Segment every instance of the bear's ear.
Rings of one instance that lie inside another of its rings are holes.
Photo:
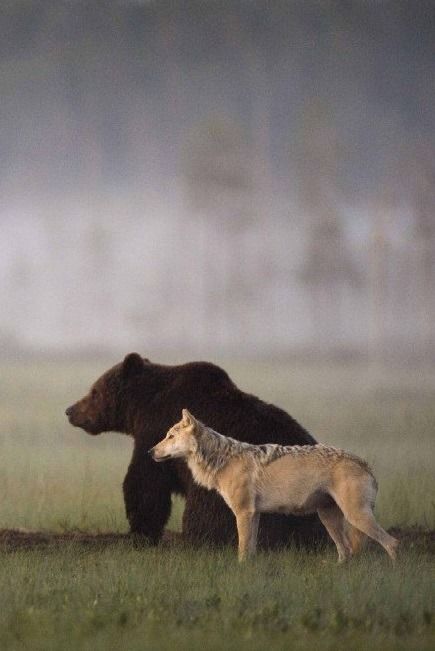
[[[192,414],[186,409],[182,409],[182,421],[185,426],[194,425],[196,421]]]
[[[123,373],[128,376],[133,375],[139,373],[143,369],[144,363],[142,357],[137,353],[129,353],[124,359],[122,367]]]

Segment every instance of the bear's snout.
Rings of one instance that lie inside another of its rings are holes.
[[[86,401],[82,400],[68,407],[65,412],[69,422],[72,426],[81,428],[89,434],[95,435],[107,430],[105,425],[101,420],[100,415],[91,412]]]

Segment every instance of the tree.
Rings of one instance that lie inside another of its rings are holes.
[[[344,333],[344,315],[343,302],[347,287],[357,287],[360,282],[360,276],[347,248],[340,212],[340,193],[337,175],[337,167],[340,154],[340,143],[327,106],[315,100],[305,114],[298,151],[299,163],[297,171],[300,203],[308,219],[306,257],[301,273],[301,278],[308,288],[311,301],[312,321],[317,340],[324,347],[337,346]]]
[[[425,356],[432,350],[435,343],[434,333],[435,313],[435,294],[434,289],[435,277],[435,158],[430,147],[421,144],[415,146],[414,151],[411,156],[409,173],[411,184],[411,190],[412,206],[414,214],[414,241],[416,246],[419,292],[419,308],[417,317],[419,321],[421,342],[419,352]]]
[[[234,332],[244,333],[246,326],[246,308],[251,282],[246,269],[247,252],[243,251],[245,231],[254,218],[252,200],[253,183],[249,147],[243,132],[234,121],[219,116],[212,116],[193,131],[185,151],[183,172],[187,206],[196,228],[202,233],[200,244],[195,254],[199,253],[201,259],[203,284],[201,301],[203,308],[203,342],[212,337],[216,344],[216,334],[221,337],[223,343],[234,339]],[[228,329],[231,323],[231,334]]]

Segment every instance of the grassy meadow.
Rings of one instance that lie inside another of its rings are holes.
[[[185,649],[265,649],[339,649],[429,649],[434,647],[434,553],[406,544],[394,569],[382,551],[369,549],[345,567],[337,567],[333,549],[315,553],[288,551],[261,555],[239,568],[233,550],[210,551],[179,548],[137,549],[127,542],[100,549],[86,548],[74,543],[32,550],[0,551],[0,649],[9,649]],[[127,531],[120,486],[133,448],[128,437],[110,433],[93,438],[68,425],[63,409],[82,395],[107,364],[70,362],[33,364],[3,363],[0,371],[0,528],[26,528],[59,532],[77,530],[94,532]],[[223,364],[241,387],[285,408],[321,441],[342,446],[366,457],[374,467],[380,486],[376,515],[383,526],[435,528],[435,373],[405,370],[383,371],[344,364],[331,366],[284,363],[235,364],[227,361]],[[179,529],[183,503],[175,501],[170,528]]]

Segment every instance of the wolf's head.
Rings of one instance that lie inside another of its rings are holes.
[[[182,419],[169,430],[165,438],[148,451],[155,461],[160,462],[171,459],[178,458],[185,458],[196,452],[197,446],[197,441],[196,434],[199,428],[199,423],[187,409],[182,409]]]

